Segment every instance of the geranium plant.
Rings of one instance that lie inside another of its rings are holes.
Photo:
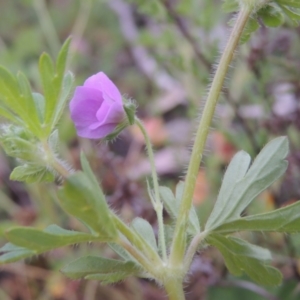
[[[268,26],[279,26],[286,20],[296,24],[300,19],[300,6],[297,0],[225,0],[224,5],[225,10],[237,12],[232,30],[213,78],[197,131],[185,180],[177,185],[175,195],[169,188],[160,186],[154,163],[153,150],[146,130],[135,114],[136,108],[132,102],[122,97],[120,91],[102,71],[93,75],[73,91],[73,75],[66,68],[70,38],[65,42],[54,64],[48,53],[40,57],[39,66],[44,95],[32,92],[28,80],[21,72],[15,76],[0,66],[0,114],[8,121],[1,125],[0,137],[1,145],[7,154],[18,159],[20,165],[11,172],[11,180],[36,182],[60,180],[62,184],[57,189],[58,199],[65,212],[75,217],[87,227],[88,233],[67,230],[53,224],[43,230],[25,227],[10,228],[6,233],[7,244],[1,248],[0,264],[8,263],[46,252],[59,247],[91,241],[107,243],[121,258],[116,260],[98,256],[83,256],[63,267],[62,272],[67,276],[74,279],[80,278],[98,280],[107,284],[121,281],[130,276],[135,276],[152,279],[165,288],[170,300],[185,300],[183,285],[195,253],[199,250],[210,245],[219,249],[230,272],[236,276],[245,273],[253,280],[263,285],[279,285],[282,277],[280,271],[270,265],[271,255],[268,250],[251,244],[231,234],[241,231],[248,231],[296,233],[300,231],[300,202],[268,213],[242,217],[242,213],[254,198],[284,174],[287,168],[288,140],[284,137],[279,137],[268,143],[252,163],[249,155],[242,151],[236,154],[227,168],[217,200],[204,228],[200,228],[200,223],[192,202],[196,179],[210,126],[227,71],[240,41],[245,42],[259,26],[258,18]],[[69,104],[70,113],[79,136],[91,139],[114,139],[126,126],[138,126],[144,136],[152,169],[152,177],[148,184],[148,193],[157,216],[159,228],[157,239],[150,224],[142,218],[136,218],[129,224],[125,224],[108,206],[100,186],[84,154],[80,154],[82,171],[78,171],[59,156],[59,139],[57,125],[73,92],[72,99]],[[172,230],[165,231],[163,214],[165,208],[174,224]]]

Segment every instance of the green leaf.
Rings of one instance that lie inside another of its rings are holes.
[[[242,44],[246,43],[250,38],[253,33],[258,30],[260,26],[258,22],[255,19],[251,18],[250,18],[247,23],[246,27],[243,32],[241,37],[240,42]]]
[[[58,103],[57,102],[55,113],[53,117],[52,127],[54,128],[56,126],[60,119],[63,113],[68,100],[73,89],[74,77],[72,73],[71,72],[67,72],[63,79],[62,88]]]
[[[54,153],[58,153],[59,151],[59,134],[58,129],[55,129],[51,134],[49,137],[48,141],[50,149],[51,148],[53,152]]]
[[[5,106],[0,104],[0,116],[4,117],[4,118],[20,125],[24,125],[21,119],[20,119],[12,112]]]
[[[22,247],[16,246],[10,243],[6,243],[1,249],[0,247],[0,265],[2,265],[8,263],[17,261],[25,258],[30,257],[36,254],[35,252]]]
[[[272,6],[267,6],[259,10],[258,14],[262,19],[265,25],[271,27],[277,27],[283,24],[284,20],[284,18],[283,14]]]
[[[44,230],[44,231],[33,228],[20,227],[16,227],[11,229],[7,231],[5,235],[8,240],[15,245],[31,250],[33,250],[35,254],[38,254],[54,249],[64,246],[75,244],[83,242],[87,242],[100,239],[92,235],[80,232],[72,231],[63,229],[56,225],[51,225]]]
[[[31,136],[20,127],[12,125],[2,125],[0,128],[0,138],[1,144],[7,154],[7,155],[21,159],[25,161],[38,161],[42,162],[40,158],[39,150],[34,139],[33,141]]]
[[[35,164],[24,164],[13,169],[12,173],[10,175],[10,180],[20,181],[28,183],[41,182],[52,182],[55,180],[55,176],[50,172],[48,171],[47,167],[42,166]]]
[[[161,186],[159,189],[160,194],[164,205],[164,207],[172,219],[174,220],[177,218],[181,200],[182,202],[182,196],[184,187],[184,183],[181,182],[177,184],[176,191],[176,196],[175,198],[172,192],[169,188]],[[189,216],[189,220],[188,233],[193,236],[200,232],[200,227],[198,217],[195,211],[195,207],[192,207]]]
[[[89,163],[84,153],[85,152],[81,152],[80,154],[80,158],[81,166],[83,170],[83,171],[88,178],[93,184],[93,185],[98,186],[99,191],[98,191],[101,195],[102,198],[104,198],[104,196],[101,189],[99,188],[99,184],[97,179],[92,169],[91,168]]]
[[[220,233],[232,233],[238,231],[268,231],[289,233],[293,233],[300,232],[300,201],[293,204],[285,207],[271,212],[259,214],[251,216],[244,217],[234,221],[227,223],[225,223],[215,229],[214,231]]]
[[[55,110],[56,103],[59,93],[59,87],[55,86],[54,84],[55,68],[53,62],[51,58],[47,53],[43,53],[40,58],[39,63],[39,67],[40,75],[42,82],[43,89],[45,101],[45,123],[48,127],[52,116]]]
[[[24,99],[24,104],[23,108],[27,113],[28,116],[30,116],[30,123],[27,125],[31,125],[28,127],[33,130],[33,132],[37,134],[37,136],[40,136],[41,126],[40,127],[40,122],[34,99],[32,93],[30,85],[27,78],[26,77],[22,72],[18,72],[17,77],[18,82],[21,94],[20,96]]]
[[[38,117],[39,119],[41,124],[45,123],[44,122],[45,112],[45,100],[43,95],[39,93],[32,93],[32,95],[37,111]]]
[[[244,151],[240,151],[234,156],[229,165],[225,173],[219,194],[217,200],[206,224],[206,228],[211,228],[214,224],[223,214],[228,202],[237,182],[243,178],[248,170],[251,160],[250,155]]]
[[[101,275],[106,275],[113,276],[113,274],[123,274],[122,279],[129,276],[135,275],[139,273],[139,269],[134,263],[129,261],[125,262],[120,260],[108,259],[102,257],[96,256],[86,256],[78,259],[70,263],[64,267],[61,271],[68,277],[73,279],[86,278],[86,279],[90,276],[99,274],[99,280]],[[96,279],[93,277],[89,279]],[[103,276],[102,281],[104,277]]]
[[[276,2],[282,5],[284,5],[294,8],[300,8],[300,2],[297,0],[276,0]]]
[[[31,93],[30,86],[25,76],[20,72],[18,76],[18,80],[6,69],[0,65],[0,99],[5,106],[11,111],[18,115],[24,122],[27,126],[36,136],[40,137],[42,132],[36,112],[35,106],[32,97]]]
[[[288,153],[288,140],[284,137],[279,137],[268,143],[259,154],[250,168],[244,177],[236,182],[233,187],[226,188],[227,181],[223,182],[221,191],[223,194],[219,194],[218,200],[208,221],[206,226],[206,230],[211,230],[226,222],[232,221],[239,218],[243,210],[250,204],[252,200],[276,180],[283,175],[287,168],[287,161],[284,160]],[[244,172],[248,164],[248,160],[244,154],[245,160],[243,168]],[[242,160],[238,157],[237,161]],[[234,167],[237,164],[235,160]]]
[[[194,206],[192,206],[190,210],[189,217],[189,224],[190,230],[194,235],[200,232],[200,226],[198,216],[197,214]],[[179,203],[181,203],[183,196],[184,191],[184,187],[185,185],[183,181],[181,181],[177,184],[176,189],[176,201]]]
[[[149,222],[148,222],[144,219],[140,218],[136,218],[132,221],[131,225],[133,228],[140,236],[142,238],[156,251],[158,250],[155,235],[153,229]]]
[[[65,77],[65,70],[67,61],[67,57],[70,44],[70,38],[66,40],[58,55],[56,66],[54,64],[51,59],[49,55],[45,53],[40,57],[39,67],[46,104],[45,107],[45,135],[48,136],[53,129],[57,124],[61,116],[72,87],[73,82],[73,78],[70,72]]]
[[[109,247],[114,251],[122,258],[126,261],[132,261],[139,265],[139,264],[132,255],[128,253],[123,247],[118,244],[114,243],[108,243]]]
[[[300,12],[297,10],[298,11],[294,10],[293,9],[283,5],[280,5],[280,7],[286,16],[294,22],[294,25],[298,25],[298,24],[300,20]]]
[[[58,55],[56,66],[57,75],[58,81],[61,85],[63,79],[67,63],[69,49],[71,41],[71,37],[69,37],[64,43]]]
[[[225,0],[222,6],[223,11],[227,13],[239,11],[239,5],[237,1],[235,0]]]
[[[254,281],[261,285],[273,286],[281,284],[282,277],[281,273],[277,269],[270,266],[271,256],[270,252],[266,249],[250,244],[243,240],[233,237],[226,237],[222,235],[214,234],[207,237],[207,242],[219,249],[223,256],[225,261],[225,263],[230,272],[236,276],[240,276],[244,272]]]
[[[91,180],[89,176],[91,174],[85,174],[82,172],[78,172],[68,177],[64,185],[58,193],[61,205],[65,211],[82,221],[95,235],[106,239],[112,241],[117,237],[117,231],[103,194],[98,184]]]
[[[101,281],[101,284],[104,285],[117,283],[126,279],[127,277],[135,275],[137,275],[133,273],[133,274],[122,273],[116,272],[117,273],[101,274],[94,274],[85,276],[85,279],[90,280],[96,280]]]

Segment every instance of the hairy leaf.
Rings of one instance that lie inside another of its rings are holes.
[[[11,243],[7,243],[1,248],[0,249],[0,265],[8,263],[17,261],[25,258],[30,257],[36,254],[35,251],[31,250],[21,247],[14,245]]]
[[[251,216],[244,217],[228,223],[225,223],[215,229],[214,231],[220,233],[230,233],[238,231],[269,231],[289,233],[293,233],[300,232],[300,201],[293,204],[285,207],[271,212],[259,214]]]
[[[269,265],[271,258],[270,252],[266,249],[250,244],[243,240],[233,237],[226,237],[222,235],[215,234],[208,236],[207,240],[208,244],[215,246],[222,253],[227,267],[232,274],[239,276],[244,272],[254,281],[261,285],[266,285],[270,286],[279,285],[282,279],[281,273],[275,268]]]
[[[165,208],[172,219],[176,219],[178,215],[180,204],[182,200],[183,191],[184,187],[184,182],[179,182],[176,188],[176,197],[175,197],[170,189],[166,187],[161,186],[159,189],[162,200]],[[192,206],[189,216],[189,220],[188,233],[192,235],[196,235],[200,230],[200,226],[197,214],[196,213],[195,208]]]
[[[65,211],[82,221],[93,233],[112,241],[117,237],[117,231],[112,219],[106,202],[103,194],[99,186],[95,181],[90,179],[90,174],[88,173],[87,175],[82,172],[78,172],[68,177],[64,185],[59,192],[59,197],[61,205]]]
[[[242,212],[251,202],[255,197],[268,187],[285,172],[288,163],[284,160],[288,152],[288,140],[284,137],[279,137],[268,143],[259,154],[245,176],[234,183],[233,186],[226,186],[227,181],[223,182],[222,186],[225,185],[221,189],[222,194],[220,193],[211,215],[208,220],[206,226],[206,230],[211,230],[226,222],[232,221],[239,218]],[[238,160],[234,159],[234,165],[237,165],[242,159],[238,157]],[[245,169],[247,164],[246,162],[244,167]]]
[[[155,235],[153,231],[153,229],[149,222],[141,218],[135,218],[132,222],[132,224],[131,224],[133,228],[140,236],[142,238],[156,251],[157,251],[157,245]]]
[[[8,240],[15,245],[29,249],[35,251],[36,254],[42,253],[53,249],[68,245],[91,241],[95,240],[99,240],[99,238],[89,234],[68,230],[63,229],[56,225],[51,225],[44,230],[44,231],[33,228],[20,227],[16,227],[8,230],[5,235]]]
[[[121,280],[129,276],[138,274],[139,270],[135,263],[129,261],[125,262],[120,260],[108,259],[102,257],[96,256],[86,256],[78,259],[70,263],[64,267],[61,271],[67,276],[73,279],[86,278],[95,279],[98,275],[98,279],[106,281],[104,275],[112,276],[115,274],[123,274],[122,279]]]

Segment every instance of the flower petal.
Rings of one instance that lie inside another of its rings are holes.
[[[101,105],[101,104],[104,100],[103,95],[100,90],[88,87],[80,86],[78,86],[75,90],[73,97],[71,100],[69,105],[71,113],[72,113],[72,111],[78,104],[82,102],[89,103],[89,101],[96,101],[100,104],[98,104],[98,109]]]
[[[115,130],[116,124],[106,124],[101,126],[100,127],[91,129],[90,127],[86,127],[80,128],[77,129],[77,133],[80,137],[92,139],[99,139],[103,138]],[[94,126],[95,124],[91,125]]]
[[[123,107],[117,103],[109,103],[108,101],[104,101],[101,106],[98,110],[96,115],[98,120],[102,124],[116,124],[120,123],[123,119],[125,115]]]
[[[82,101],[72,105],[71,114],[71,119],[72,119],[74,123],[76,128],[89,126],[95,123],[99,123],[96,114],[99,108],[99,102],[95,100],[89,100],[88,103],[86,101]]]
[[[114,83],[109,79],[105,73],[101,72],[98,73],[90,77],[85,81],[84,86],[84,87],[88,87],[100,90],[104,94],[108,96],[111,100],[116,102],[122,104],[122,97],[118,89]]]

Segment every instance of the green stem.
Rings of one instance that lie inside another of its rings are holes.
[[[164,286],[167,292],[169,300],[185,300],[185,297],[183,289],[182,279],[179,280],[175,278],[171,278],[166,282],[165,281]]]
[[[195,236],[191,242],[185,256],[184,261],[184,267],[185,273],[188,272],[194,256],[197,250],[198,246],[205,238],[208,234],[208,232],[204,231]]]
[[[165,238],[163,218],[163,205],[160,198],[158,178],[156,170],[153,150],[151,142],[147,132],[142,122],[136,116],[135,119],[135,124],[138,126],[142,133],[144,137],[146,144],[149,159],[151,167],[155,199],[153,200],[150,193],[150,197],[158,218],[159,236],[159,242],[161,247],[163,260],[166,261],[167,259],[167,255]]]
[[[183,259],[186,243],[181,241],[185,240],[185,229],[187,225],[189,213],[192,204],[192,200],[197,176],[205,145],[211,123],[217,102],[220,95],[229,66],[233,58],[235,50],[238,44],[244,28],[252,11],[250,7],[244,6],[239,13],[225,49],[223,53],[211,86],[196,135],[186,178],[183,196],[176,225],[174,238],[171,250],[170,261],[172,265],[181,264]]]
[[[156,266],[161,266],[161,259],[152,247],[150,246],[138,235],[120,219],[114,214],[112,214],[112,217],[117,228],[119,232],[125,236],[132,245],[133,245],[143,253],[150,259],[152,264]]]
[[[72,174],[73,173],[70,169],[69,171],[56,156],[53,152],[47,141],[42,141],[43,146],[47,157],[47,163],[52,166],[53,169],[64,178],[66,178]]]
[[[156,273],[156,269],[157,265],[155,265],[152,263],[139,251],[128,242],[126,240],[120,239],[120,240],[116,242],[120,245],[132,255],[151,275],[155,275]]]

